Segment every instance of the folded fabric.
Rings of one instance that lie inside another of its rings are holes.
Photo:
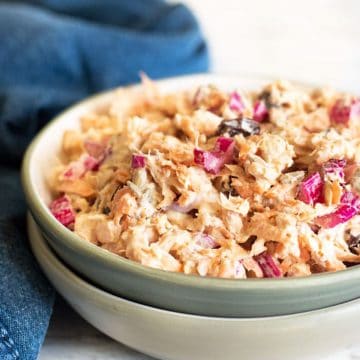
[[[206,71],[208,67],[208,52],[195,18],[187,8],[181,5],[171,5],[159,0],[35,0],[0,2],[0,186],[1,190],[0,217],[0,359],[36,359],[46,331],[54,299],[53,290],[43,277],[31,254],[26,239],[25,206],[19,180],[19,167],[24,151],[34,134],[59,111],[78,100],[101,90],[138,81],[138,71],[145,71],[150,77],[157,78],[181,74]]]

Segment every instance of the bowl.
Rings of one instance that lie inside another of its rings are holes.
[[[308,277],[273,279],[221,279],[180,274],[149,268],[114,254],[82,239],[56,221],[49,211],[47,206],[51,198],[45,179],[46,174],[56,161],[59,151],[62,134],[66,129],[79,128],[79,117],[91,109],[106,106],[114,97],[115,91],[109,91],[86,100],[70,108],[58,116],[39,133],[29,147],[24,158],[22,172],[22,183],[30,211],[51,246],[65,263],[69,265],[83,276],[105,289],[115,294],[131,300],[165,309],[200,315],[234,317],[248,317],[282,315],[312,310],[330,306],[360,297],[360,266],[355,266],[345,270],[333,273],[325,273]],[[247,77],[225,77],[210,75],[199,75],[175,78],[159,82],[160,88],[165,91],[172,91],[192,87],[206,83],[213,83],[226,90],[231,90],[236,87],[247,89],[254,89],[272,80]]]
[[[197,316],[163,310],[134,302],[115,296],[92,285],[74,273],[59,260],[50,249],[30,215],[28,221],[28,230],[32,249],[40,265],[48,278],[57,290],[84,319],[104,333],[116,340],[130,347],[159,359],[181,360],[256,359],[278,360],[289,359],[329,359],[330,354],[335,359],[350,358],[349,354],[343,358],[342,354],[348,353],[350,348],[358,344],[360,315],[360,299],[328,308],[296,314],[261,318],[228,318]]]

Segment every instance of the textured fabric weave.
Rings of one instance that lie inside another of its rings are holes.
[[[138,81],[138,74],[141,69],[154,78],[206,71],[208,67],[208,55],[206,45],[195,19],[189,10],[181,5],[170,5],[158,0],[34,0],[30,1],[0,1],[0,205],[0,359],[36,359],[46,331],[54,300],[54,292],[42,275],[32,256],[27,243],[25,219],[26,208],[19,181],[19,169],[24,150],[37,131],[59,111],[90,94],[114,87]]]

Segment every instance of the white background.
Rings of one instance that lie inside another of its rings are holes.
[[[213,60],[213,70],[217,72],[237,74],[264,74],[274,77],[300,80],[318,84],[327,84],[337,88],[350,90],[360,94],[360,1],[356,0],[267,0],[184,0],[198,16],[210,44]]]

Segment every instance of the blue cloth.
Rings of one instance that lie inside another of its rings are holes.
[[[54,300],[54,292],[42,275],[31,254],[26,240],[25,217],[26,209],[19,182],[19,165],[25,149],[34,134],[58,112],[72,103],[93,93],[109,88],[138,81],[138,74],[141,69],[154,78],[189,73],[206,71],[208,67],[208,55],[206,45],[195,19],[186,7],[179,5],[170,5],[158,0],[35,0],[31,1],[0,2],[0,193],[0,359],[36,359],[46,331]]]

